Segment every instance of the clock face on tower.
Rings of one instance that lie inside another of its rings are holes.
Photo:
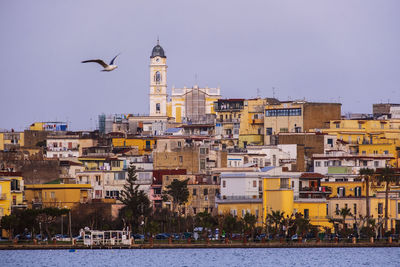
[[[159,93],[160,92],[160,88],[156,88],[156,92]]]
[[[161,61],[160,60],[160,58],[158,57],[154,60],[157,62]]]

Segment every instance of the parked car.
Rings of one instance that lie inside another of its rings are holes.
[[[132,237],[135,239],[143,239],[144,241],[144,235],[140,234],[132,234]]]
[[[160,233],[156,235],[155,238],[161,240],[168,239],[169,237],[169,235],[165,233]]]

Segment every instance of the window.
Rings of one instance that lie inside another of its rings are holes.
[[[324,167],[328,167],[328,161],[324,161]]]
[[[179,148],[183,146],[182,145],[181,141],[179,141],[178,140],[177,145]]]
[[[316,167],[320,167],[321,165],[321,161],[316,161],[315,164]]]
[[[208,148],[200,148],[200,154],[205,155],[203,154],[208,154]]]
[[[345,207],[345,209],[348,209],[348,204],[346,202]]]
[[[246,213],[246,210],[242,209],[242,218],[244,218]]]
[[[384,153],[385,155],[389,154],[388,150],[385,150]]]
[[[381,215],[383,214],[383,203],[378,203],[378,214]]]
[[[397,213],[400,214],[400,202],[398,202],[397,205],[397,210],[398,208]]]
[[[340,128],[340,123],[335,123],[335,127],[338,128]]]
[[[205,196],[208,195],[208,189],[206,187],[203,191],[203,193]]]
[[[309,209],[304,209],[304,218],[307,219],[309,218]]]
[[[374,161],[374,167],[379,167],[379,161]]]
[[[156,112],[159,113],[160,111],[160,103],[156,103]]]
[[[257,181],[255,180],[253,180],[253,187],[257,187]]]
[[[55,199],[55,192],[51,192],[51,197],[50,195],[51,199]]]
[[[266,135],[272,135],[272,131],[273,133],[272,129],[273,128],[266,128]]]
[[[197,190],[195,189],[193,189],[193,196],[196,196],[197,192]]]
[[[355,193],[355,197],[361,197],[361,187],[355,187],[354,189]]]
[[[289,128],[280,128],[280,132],[282,133],[286,133],[289,132],[288,129]]]
[[[259,216],[259,210],[257,209],[256,208],[255,213],[256,218],[260,217]]]
[[[329,204],[326,204],[326,216],[330,215],[329,214]]]
[[[362,129],[362,124],[360,122],[358,125],[359,130],[360,129]]]
[[[357,214],[357,205],[355,202],[353,205],[353,215],[356,216]]]
[[[226,180],[223,180],[222,182],[223,188],[226,188]]]
[[[335,212],[337,216],[338,214],[339,216],[340,211],[339,208],[339,204],[336,204]]]
[[[200,162],[200,169],[203,170],[204,170],[206,166],[205,167],[206,163],[205,159],[201,159]]]
[[[288,189],[289,187],[289,178],[280,178],[280,188],[283,189]]]
[[[340,197],[344,197],[345,195],[345,187],[338,187],[337,190],[337,196]]]
[[[289,109],[270,109],[265,111],[265,116],[267,117],[284,116],[301,116],[301,108],[293,108]]]
[[[182,163],[183,163],[183,156],[179,156],[179,162]]]
[[[333,139],[329,138],[327,140],[327,144],[331,147],[333,147]]]
[[[193,214],[196,214],[197,212],[196,208],[193,208]]]
[[[161,81],[161,75],[159,71],[158,71],[155,73],[154,80],[157,84],[158,83]]]

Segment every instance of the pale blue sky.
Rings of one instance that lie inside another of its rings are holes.
[[[372,104],[383,101],[400,102],[400,15],[400,1],[394,0],[370,1],[364,0],[300,1],[268,0],[252,1],[207,0],[197,1],[174,0],[164,1],[85,1],[1,0],[0,5],[0,94],[0,129],[23,129],[34,121],[69,120],[72,129],[93,129],[99,113],[148,113],[149,73],[149,56],[158,36],[167,56],[168,72],[168,90],[172,87],[193,86],[196,73],[199,86],[220,87],[223,97],[256,97],[258,87],[262,97],[272,97],[272,87],[276,87],[275,94],[281,100],[305,98],[310,101],[340,101],[343,105],[342,112],[372,112]],[[118,70],[108,73],[100,72],[100,66],[93,64],[81,64],[82,59],[103,58],[108,61],[119,52],[122,53],[116,62],[119,66]]]

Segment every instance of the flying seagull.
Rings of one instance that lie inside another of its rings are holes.
[[[109,64],[107,64],[102,60],[101,59],[89,60],[82,61],[82,63],[88,63],[92,62],[100,64],[104,69],[101,71],[106,71],[108,72],[113,70],[117,68],[119,66],[115,65],[114,64],[115,59],[121,54],[118,54],[111,60]]]

